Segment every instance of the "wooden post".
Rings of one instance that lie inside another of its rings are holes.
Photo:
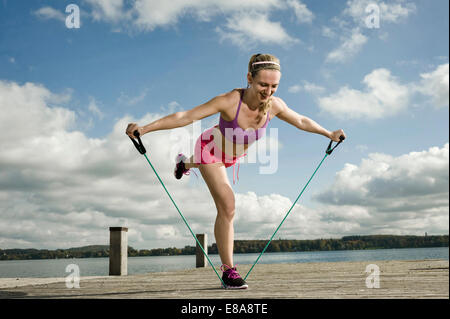
[[[197,242],[196,243],[196,268],[208,267],[207,266],[207,259],[205,255],[203,253]],[[196,236],[198,240],[207,254],[208,253],[207,246],[207,234],[196,234]]]
[[[110,238],[109,261],[109,275],[123,276],[127,275],[127,261],[128,245],[127,234],[128,228],[122,227],[110,227]]]

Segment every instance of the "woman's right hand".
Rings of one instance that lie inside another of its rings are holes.
[[[134,134],[132,133],[137,130],[139,132],[140,136],[144,135],[144,131],[142,127],[140,127],[135,123],[129,123],[126,130],[126,133],[129,137],[134,138],[135,138]]]

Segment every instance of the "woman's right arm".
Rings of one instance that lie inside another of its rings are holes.
[[[147,133],[160,130],[166,130],[186,126],[196,121],[223,111],[227,104],[229,98],[229,94],[224,94],[213,98],[209,101],[190,110],[177,112],[164,117],[148,124],[144,126],[140,127],[135,123],[128,124],[126,134],[132,137],[135,130],[138,130],[141,136]]]

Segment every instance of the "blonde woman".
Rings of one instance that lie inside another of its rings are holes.
[[[247,283],[242,279],[234,265],[233,258],[234,229],[233,224],[235,213],[235,197],[226,172],[227,167],[234,166],[239,159],[246,155],[246,151],[250,145],[262,137],[271,120],[276,117],[296,127],[301,130],[322,135],[338,143],[340,136],[346,136],[341,129],[332,132],[325,129],[311,119],[301,115],[289,108],[281,98],[274,96],[280,83],[281,73],[280,61],[274,56],[269,54],[257,54],[252,56],[249,62],[247,77],[248,85],[247,89],[239,88],[215,97],[209,101],[192,109],[172,114],[143,126],[139,126],[135,123],[128,124],[126,134],[133,138],[133,133],[136,129],[142,135],[151,132],[182,127],[220,112],[219,124],[203,132],[196,142],[194,153],[189,159],[182,154],[177,155],[174,175],[178,180],[184,175],[188,175],[191,168],[198,168],[211,193],[217,209],[217,213],[214,230],[215,238],[222,264],[221,269],[223,273],[222,279],[229,289],[244,289],[248,287]]]

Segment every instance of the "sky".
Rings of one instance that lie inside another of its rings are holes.
[[[280,58],[282,75],[277,95],[293,110],[312,119],[330,131],[343,129],[348,137],[324,162],[276,236],[283,239],[338,238],[349,235],[391,234],[400,235],[449,234],[449,4],[447,0],[215,0],[134,0],[22,1],[0,0],[0,242],[0,248],[27,248],[54,249],[109,243],[109,226],[128,227],[128,243],[137,249],[194,245],[193,239],[144,157],[139,154],[125,134],[127,123],[134,122],[143,125],[175,112],[188,110],[235,88],[246,87],[248,60],[255,53],[270,53]],[[266,136],[250,148],[248,158],[239,165],[239,179],[233,187],[236,200],[235,239],[269,239],[325,154],[329,141],[326,137],[302,131],[275,117],[270,123]],[[173,175],[175,155],[181,152],[191,156],[194,142],[202,131],[218,123],[217,114],[185,127],[150,133],[143,137],[148,157],[195,233],[207,233],[210,245],[214,240],[213,229],[216,212],[213,200],[199,172],[176,180]],[[232,184],[233,168],[228,168],[227,173]]]

